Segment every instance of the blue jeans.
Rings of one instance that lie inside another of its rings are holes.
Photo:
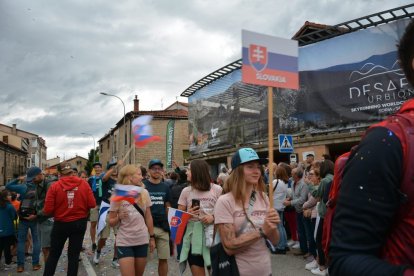
[[[303,253],[307,253],[309,252],[308,245],[307,241],[305,228],[304,221],[303,212],[301,212],[296,214],[297,224],[297,230],[299,237],[300,248]]]
[[[17,265],[24,267],[25,259],[25,243],[27,239],[28,230],[30,230],[32,237],[33,245],[32,260],[32,264],[35,265],[39,264],[40,250],[40,243],[38,237],[38,227],[37,220],[31,221],[20,220],[18,228],[18,237],[17,260]]]
[[[279,215],[280,219],[280,223],[278,225],[279,236],[280,236],[279,242],[276,247],[277,249],[281,250],[285,250],[287,246],[287,236],[285,228],[283,223],[284,219],[284,211],[277,211]]]
[[[316,219],[314,221],[310,218],[304,218],[305,231],[308,244],[309,253],[313,255],[316,259],[317,254],[316,253],[316,245],[315,241],[314,236],[315,225]]]

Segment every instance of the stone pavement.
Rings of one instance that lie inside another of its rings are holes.
[[[88,229],[85,235],[84,244],[86,251],[81,253],[81,258],[78,275],[83,276],[115,276],[120,275],[120,270],[111,266],[113,250],[114,237],[111,232],[111,237],[107,240],[107,245],[102,249],[100,265],[92,265],[93,254],[91,250],[91,242]],[[291,250],[285,255],[271,255],[273,275],[288,276],[298,276],[302,275],[307,276],[314,275],[304,269],[305,261],[302,257],[294,256],[293,253],[298,251]],[[36,272],[32,271],[31,260],[29,256],[26,261],[25,272],[21,273],[16,273],[16,264],[12,265],[11,269],[7,271],[0,270],[0,275],[43,275],[43,263],[42,266],[42,270]],[[158,264],[156,254],[156,252],[149,257],[144,275],[152,276],[153,275],[158,275],[157,270],[157,266]],[[67,263],[67,243],[58,264],[55,275],[61,276],[66,275]],[[176,262],[174,257],[169,258],[169,275],[179,275],[178,262]],[[191,275],[189,267],[188,267],[184,274],[186,276]]]

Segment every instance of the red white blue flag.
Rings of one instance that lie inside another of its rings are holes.
[[[111,199],[111,201],[120,201],[124,200],[130,202],[128,203],[134,204],[135,200],[137,199],[143,188],[138,186],[130,185],[126,185],[116,184],[115,187],[114,195]]]
[[[150,124],[152,120],[153,116],[149,115],[143,115],[133,120],[132,125],[132,129],[134,137],[134,142],[136,147],[141,148],[143,147],[150,142],[159,141],[161,141],[161,137],[152,135],[152,128]]]
[[[171,239],[172,239],[174,243],[178,245],[181,244],[182,238],[184,234],[188,220],[193,216],[189,213],[176,209],[170,207],[168,211],[168,220],[170,227],[171,235]]]

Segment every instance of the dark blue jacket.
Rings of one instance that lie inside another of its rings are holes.
[[[16,212],[14,208],[11,204],[12,203],[6,203],[5,207],[0,207],[0,237],[4,237],[14,235],[15,233],[14,225],[13,221],[16,219]]]

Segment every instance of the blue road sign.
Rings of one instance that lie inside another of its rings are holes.
[[[293,143],[293,139],[291,135],[280,134],[278,135],[279,145],[279,152],[282,153],[292,153],[294,152]]]

